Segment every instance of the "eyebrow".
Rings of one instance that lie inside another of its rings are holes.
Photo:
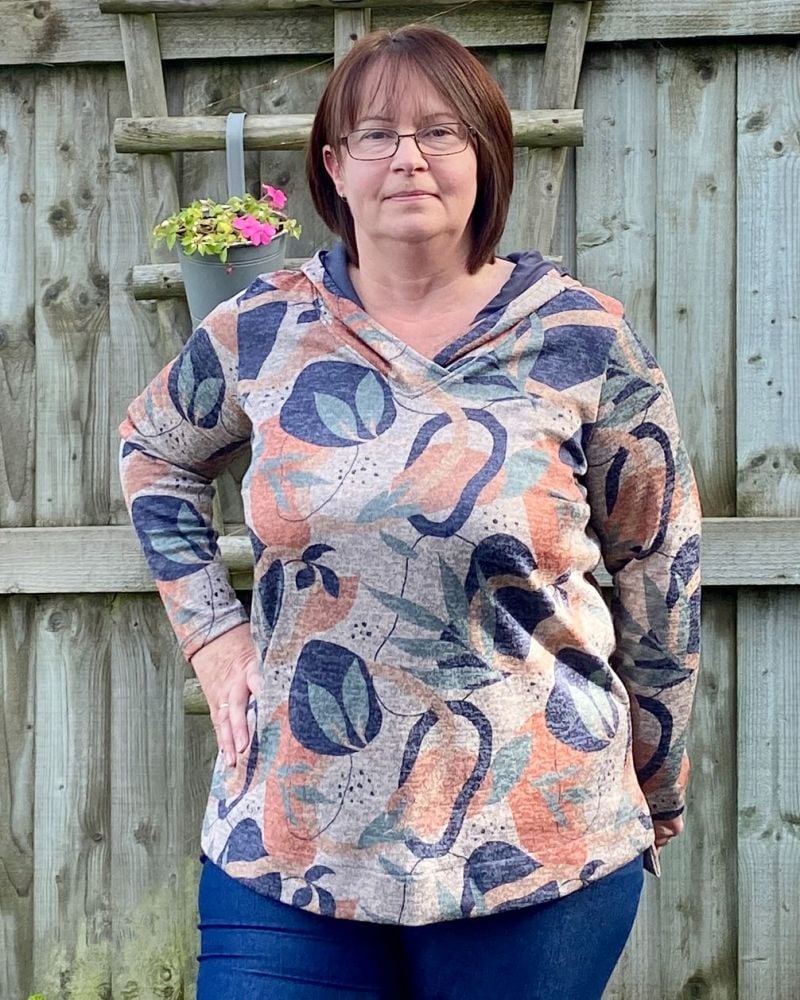
[[[453,112],[445,110],[425,114],[419,120],[423,123],[437,119],[455,120],[456,117]],[[387,123],[394,123],[396,118],[377,115],[367,115],[357,119],[357,123],[372,121]]]

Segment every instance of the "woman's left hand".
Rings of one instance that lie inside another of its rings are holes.
[[[655,846],[660,849],[672,838],[682,833],[684,829],[684,821],[682,816],[680,816],[668,821],[654,821],[655,841]]]

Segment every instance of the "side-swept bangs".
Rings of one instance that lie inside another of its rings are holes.
[[[475,273],[485,263],[491,262],[505,225],[513,183],[513,132],[508,106],[498,84],[470,51],[444,32],[427,25],[409,25],[395,31],[379,30],[361,38],[334,70],[326,86],[316,112],[306,156],[306,176],[316,210],[327,226],[343,240],[350,260],[358,267],[358,258],[353,221],[348,205],[340,198],[324,164],[322,150],[327,143],[341,156],[341,140],[367,113],[390,117],[415,80],[424,79],[474,132],[473,140],[477,161],[477,198],[470,220],[472,244],[467,263],[468,273]]]

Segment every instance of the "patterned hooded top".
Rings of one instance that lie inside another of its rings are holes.
[[[257,892],[324,915],[414,925],[501,911],[562,897],[628,863],[654,843],[653,820],[682,813],[689,766],[684,744],[699,656],[699,501],[668,388],[655,360],[630,328],[620,303],[550,266],[535,252],[510,255],[516,266],[505,287],[459,338],[429,360],[368,316],[347,278],[343,246],[317,253],[301,270],[269,273],[210,313],[182,350],[131,405],[122,426],[121,478],[132,521],[186,658],[249,616],[264,686],[247,708],[251,742],[232,769],[217,758],[200,840],[211,862]],[[250,615],[230,586],[211,523],[212,479],[248,445],[253,455],[241,488],[256,566]],[[593,575],[601,559],[614,580],[609,608]]]

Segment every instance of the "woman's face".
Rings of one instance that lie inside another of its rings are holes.
[[[412,137],[402,138],[394,157],[378,160],[359,160],[350,156],[344,144],[322,147],[325,165],[340,195],[346,197],[354,222],[357,244],[395,242],[420,244],[436,237],[445,237],[455,245],[464,242],[467,250],[470,238],[468,223],[477,197],[477,157],[471,141],[460,153],[424,156]],[[371,115],[385,115],[383,95],[379,92],[370,106],[364,109],[352,128],[383,127],[402,133],[413,133],[424,125],[459,121],[458,113],[423,79],[419,79],[397,100],[393,119]],[[410,191],[423,193],[408,197]]]

